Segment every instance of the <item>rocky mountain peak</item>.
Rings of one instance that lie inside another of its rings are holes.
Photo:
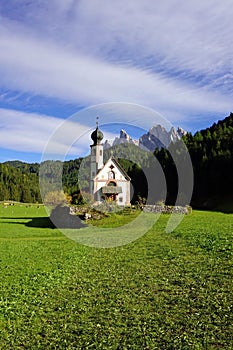
[[[115,146],[122,143],[128,143],[138,145],[138,141],[131,138],[130,135],[128,135],[126,131],[122,129],[120,132],[120,137],[116,137],[113,142],[112,145],[113,146]]]
[[[177,133],[179,136],[181,138],[187,134],[187,131],[186,131],[180,127],[177,128]]]
[[[122,129],[120,132],[120,139],[130,140],[130,137],[125,130]]]
[[[173,127],[168,131],[162,126],[159,124],[151,127],[147,133],[142,135],[138,140],[132,139],[126,131],[122,129],[118,138],[117,136],[112,143],[110,141],[106,140],[104,144],[104,148],[106,149],[112,146],[115,146],[122,143],[128,143],[136,145],[145,150],[149,151],[153,151],[157,148],[168,148],[171,142],[175,142],[185,135],[186,131],[179,127],[178,126],[177,130]]]

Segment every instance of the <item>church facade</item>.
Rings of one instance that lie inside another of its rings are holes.
[[[118,205],[125,206],[130,206],[130,178],[115,158],[111,157],[104,165],[103,159],[104,153],[102,141],[103,139],[103,133],[99,130],[98,123],[95,130],[91,135],[93,142],[91,146],[90,178],[90,192],[93,197],[95,201],[100,203],[104,201],[114,202]]]

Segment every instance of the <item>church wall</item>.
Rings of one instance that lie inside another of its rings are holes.
[[[130,205],[130,181],[126,179],[124,175],[118,167],[117,167],[110,159],[100,171],[96,177],[94,183],[94,192],[95,198],[97,201],[101,201],[102,192],[101,188],[104,186],[107,186],[110,181],[115,182],[117,187],[118,186],[122,188],[122,193],[119,193],[116,198],[116,203],[119,205]]]

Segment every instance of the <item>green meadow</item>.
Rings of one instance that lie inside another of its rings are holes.
[[[169,215],[162,215],[154,226],[142,237],[126,245],[114,248],[94,248],[80,244],[69,239],[58,230],[52,228],[43,206],[31,205],[6,206],[0,204],[0,349],[141,349],[176,350],[205,349],[212,350],[233,348],[232,323],[232,248],[233,214],[195,211],[189,215],[185,216],[181,224],[171,233],[164,232]],[[124,217],[118,213],[101,220],[98,225],[115,226],[133,218],[135,213]]]

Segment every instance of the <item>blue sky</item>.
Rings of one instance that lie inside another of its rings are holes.
[[[40,161],[44,149],[50,137],[63,121],[82,109],[103,103],[116,102],[138,104],[153,109],[165,117],[171,124],[193,132],[227,116],[233,109],[233,62],[232,27],[233,9],[231,1],[169,0],[159,2],[152,0],[111,1],[107,0],[41,0],[33,1],[1,0],[0,9],[0,162],[15,159],[27,161]],[[76,120],[77,125],[68,122],[70,127],[85,130],[95,126],[95,112],[92,118],[86,118],[82,112]],[[71,159],[82,154],[89,141],[84,137],[83,144],[76,147],[70,154]],[[113,122],[114,116],[109,114],[109,123]],[[127,117],[123,122],[128,123]]]

